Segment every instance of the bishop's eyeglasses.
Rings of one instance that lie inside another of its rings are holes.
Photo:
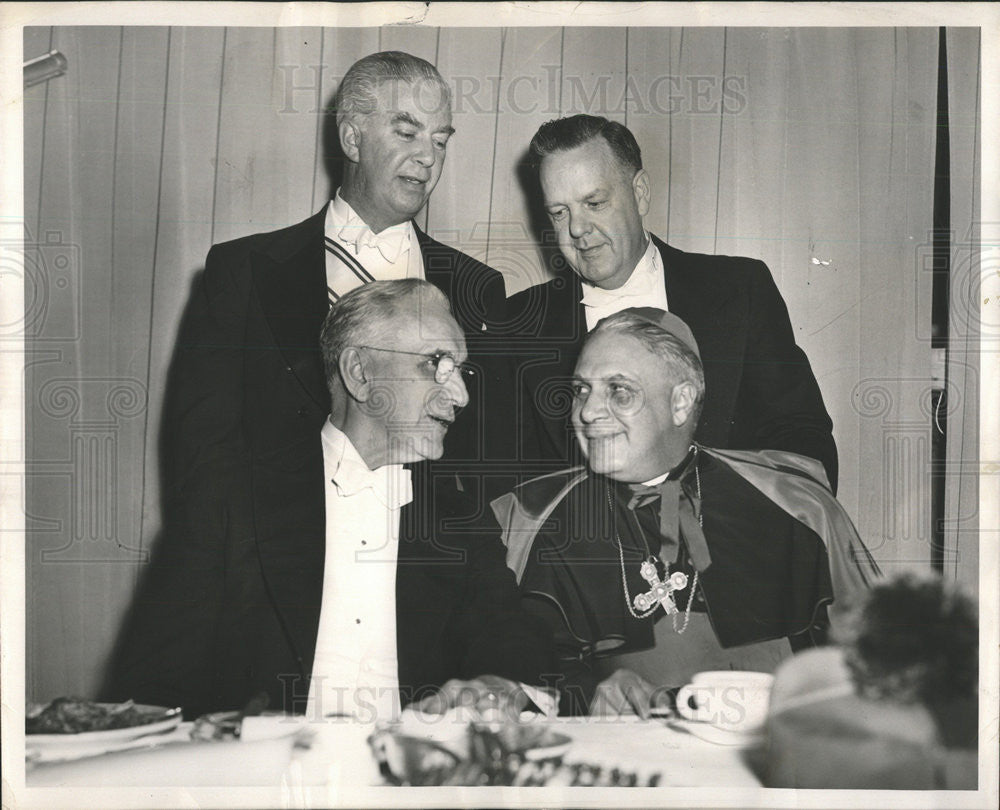
[[[408,355],[425,358],[428,365],[433,367],[435,383],[444,384],[449,380],[456,369],[461,373],[464,383],[475,377],[475,370],[467,363],[460,363],[456,361],[453,355],[445,351],[439,351],[432,353],[422,353],[364,345],[360,345],[356,348],[361,348],[378,351]]]

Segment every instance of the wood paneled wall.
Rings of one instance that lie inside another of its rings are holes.
[[[27,689],[29,699],[93,692],[159,525],[157,448],[165,374],[191,281],[211,243],[300,221],[330,196],[323,111],[348,65],[367,52],[398,47],[435,62],[455,89],[455,134],[440,185],[418,221],[437,236],[503,271],[509,294],[547,278],[537,243],[536,212],[517,168],[536,126],[560,114],[591,111],[625,122],[639,139],[654,190],[647,226],[681,249],[753,256],[767,261],[788,305],[798,340],[810,357],[834,423],[841,459],[841,499],[883,564],[926,567],[930,556],[929,494],[930,278],[925,260],[930,243],[937,60],[937,29],[570,28],[28,28],[24,58],[57,48],[69,58],[69,74],[25,91],[25,211],[29,253],[26,403],[28,420]],[[953,205],[968,233],[978,211],[978,31],[950,31]],[[975,328],[961,332],[966,354],[952,356],[955,411],[949,415],[951,460],[975,469]],[[975,577],[975,528],[969,475],[950,484],[952,573],[970,584]]]

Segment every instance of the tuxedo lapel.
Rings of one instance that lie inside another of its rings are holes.
[[[396,578],[397,654],[399,683],[402,688],[416,686],[425,681],[425,656],[429,646],[428,629],[434,627],[436,623],[427,619],[434,614],[432,604],[436,596],[427,578],[423,563],[420,559],[422,542],[413,536],[412,527],[420,518],[414,514],[417,506],[412,502],[401,510],[400,523],[400,537],[398,550]]]
[[[449,662],[441,658],[451,651],[441,638],[447,628],[450,614],[456,609],[455,572],[464,570],[464,558],[461,552],[448,548],[449,539],[444,525],[452,507],[442,492],[451,491],[437,479],[432,463],[423,462],[410,465],[414,499],[401,510],[396,580],[397,646],[399,684],[403,690],[411,690],[441,682],[442,673],[449,672]]]
[[[412,225],[423,260],[425,279],[437,287],[451,300],[454,265],[454,252],[441,243],[434,240],[425,233],[413,221]]]
[[[686,253],[669,246],[653,235],[654,242],[660,251],[664,269],[668,308],[690,327],[698,345],[705,372],[706,384],[705,404],[699,423],[697,437],[702,443],[712,446],[728,446],[729,433],[741,382],[749,325],[748,295],[745,283],[738,273],[722,274],[711,262],[714,257]]]
[[[321,408],[328,409],[329,400],[318,343],[321,326],[329,308],[326,284],[324,232],[326,207],[299,225],[287,230],[283,238],[270,246],[266,251],[253,253],[250,258],[258,298],[271,334],[284,362],[307,393]]]
[[[459,263],[463,257],[459,252],[431,238],[413,223],[413,227],[422,256],[425,280],[437,287],[449,300],[453,316],[467,336],[476,336],[480,333],[483,321],[483,315],[475,302],[476,289],[467,290],[462,287],[464,277],[459,272]]]
[[[668,306],[671,312],[685,321],[695,334],[702,349],[699,333],[706,334],[706,339],[714,340],[719,333],[735,331],[744,339],[747,319],[743,285],[730,284],[728,279],[716,278],[707,262],[699,261],[705,257],[686,253],[669,246],[653,235],[653,240],[660,252],[663,265]]]

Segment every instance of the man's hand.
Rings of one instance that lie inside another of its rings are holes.
[[[670,707],[670,701],[666,690],[654,686],[633,671],[626,669],[620,669],[598,685],[591,707],[591,716],[600,717],[612,717],[627,714],[636,714],[643,719],[649,719],[653,707]]]
[[[529,701],[528,696],[518,684],[498,676],[484,675],[465,681],[453,679],[445,683],[438,692],[422,700],[416,708],[424,713],[443,714],[452,709],[468,708],[473,710],[484,720],[517,720]]]

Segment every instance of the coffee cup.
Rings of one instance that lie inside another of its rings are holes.
[[[677,694],[676,705],[678,713],[685,719],[693,722],[709,724],[717,728],[743,734],[750,734],[760,731],[766,719],[771,689],[774,677],[767,672],[734,671],[703,671],[693,676],[691,682],[682,687]]]

